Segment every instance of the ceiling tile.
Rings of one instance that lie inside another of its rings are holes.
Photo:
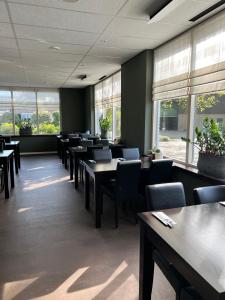
[[[9,57],[9,58],[13,57],[17,58],[17,57],[19,58],[20,57],[19,53],[17,49],[7,48],[0,48],[0,58],[5,57]]]
[[[110,0],[85,0],[79,1],[75,3],[69,3],[62,0],[8,0],[8,2],[18,3],[22,4],[36,5],[48,7],[79,11],[81,12],[85,12],[103,14],[114,15],[117,11],[126,1],[127,0],[118,0],[114,1]]]
[[[81,45],[77,45],[58,43],[54,43],[43,41],[42,42],[34,40],[18,39],[19,48],[24,50],[39,51],[45,51],[49,54],[50,54],[54,51],[55,51],[58,53],[79,54],[83,55],[89,50],[89,46]],[[60,47],[60,49],[58,51],[50,48],[54,46]]]
[[[5,22],[9,23],[10,22],[7,9],[5,3],[2,1],[0,1],[0,22]]]
[[[12,38],[0,37],[0,48],[8,48],[17,49],[17,47],[16,40]]]
[[[90,13],[83,13],[72,11],[49,8],[34,6],[23,5],[11,3],[9,6],[12,17],[13,23],[27,25],[36,26],[57,28],[71,30],[99,33],[103,30],[110,20],[111,18],[110,16],[89,14]]]
[[[141,50],[148,49],[153,49],[160,41],[161,40],[156,40],[148,38],[148,39],[141,38],[135,37],[124,37],[110,36],[106,34],[104,34],[101,39],[97,42],[96,46],[101,47],[116,47],[121,49],[125,48],[126,49],[132,49],[136,50],[137,49]]]
[[[12,29],[11,24],[5,23],[0,23],[0,37],[7,37],[14,38],[14,35]]]
[[[161,40],[168,39],[172,36],[174,36],[181,32],[182,32],[188,28],[188,26],[181,25],[179,26],[172,24],[168,24],[157,22],[148,24],[143,20],[128,19],[124,18],[117,17],[105,31],[105,35],[109,34],[110,35],[115,35],[119,37],[130,37],[145,38],[156,39]]]
[[[43,42],[58,43],[56,42],[63,43],[73,44],[86,45],[92,45],[96,40],[98,36],[97,34],[91,33],[80,32],[63,30],[57,29],[53,29],[45,28],[43,31],[43,28],[26,26],[20,25],[15,25],[16,34],[18,38],[31,39]]]
[[[139,50],[124,49],[113,47],[94,47],[89,53],[89,55],[93,55],[98,57],[121,58],[129,56],[136,56],[134,55],[138,54]]]

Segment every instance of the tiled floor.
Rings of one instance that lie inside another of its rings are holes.
[[[4,200],[3,193],[0,194],[0,299],[5,300],[50,299],[97,300],[106,299],[131,300],[138,299],[139,238],[139,227],[134,225],[131,216],[120,216],[120,225],[118,230],[113,229],[113,219],[110,212],[111,207],[109,203],[103,218],[103,229],[94,229],[94,221],[92,213],[85,210],[84,205],[82,189],[75,191],[73,183],[69,181],[68,173],[63,167],[56,156],[35,156],[22,158],[22,167],[19,174],[16,178],[16,187],[9,200]],[[153,300],[174,300],[175,296],[173,291],[158,269],[156,269]]]

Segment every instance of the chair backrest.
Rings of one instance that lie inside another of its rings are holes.
[[[106,160],[111,160],[112,158],[112,154],[110,149],[96,149],[94,150],[93,151],[93,158],[95,161]]]
[[[115,191],[117,199],[124,200],[128,199],[132,199],[137,200],[138,191],[139,187],[140,174],[141,166],[141,161],[139,160],[134,160],[130,161],[124,161],[118,162],[117,166],[116,183],[116,191]]]
[[[196,204],[213,203],[223,201],[225,201],[225,185],[219,185],[215,186],[210,186],[202,187],[194,189],[193,193],[194,195],[194,200]]]
[[[79,134],[82,139],[88,139],[90,135],[89,133],[81,133]]]
[[[140,159],[140,155],[139,150],[138,148],[123,148],[122,151],[123,158],[127,160],[138,160]]]
[[[69,140],[70,138],[74,138],[79,137],[79,134],[77,133],[72,133],[68,134],[68,136]]]
[[[109,140],[107,139],[101,139],[97,141],[97,145],[108,146],[109,144]]]
[[[81,143],[81,146],[85,147],[89,147],[93,145],[93,140],[81,140],[80,145]]]
[[[72,147],[76,147],[80,145],[81,138],[79,137],[71,137],[73,138],[69,138],[69,146]]]
[[[158,210],[173,208],[176,208],[186,206],[186,202],[183,185],[181,182],[176,182],[172,183],[168,183],[158,184],[146,186],[146,191],[147,209],[151,211]]]
[[[169,159],[162,159],[158,160],[152,160],[149,171],[149,175],[147,179],[147,184],[152,184],[167,183],[172,181],[172,170],[173,160]]]

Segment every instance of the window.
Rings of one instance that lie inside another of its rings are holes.
[[[185,161],[186,153],[186,145],[181,139],[181,137],[187,137],[187,98],[183,98],[179,99],[170,100],[162,101],[158,102],[158,111],[159,117],[158,132],[157,136],[159,140],[157,142],[158,146],[161,150],[165,156],[175,158],[178,160]]]
[[[33,134],[55,134],[59,133],[60,129],[59,97],[58,91],[52,91],[14,90],[10,91],[4,90],[0,90],[0,134],[17,135],[19,134],[19,126],[22,121],[29,120],[32,126],[32,130]]]
[[[13,134],[14,129],[13,126],[13,115],[12,104],[11,93],[10,91],[6,91],[0,90],[0,134],[6,135],[10,135]]]
[[[193,141],[195,138],[195,129],[197,126],[201,128],[204,117],[214,119],[219,123],[225,122],[225,12],[223,11],[180,36],[158,48],[154,52],[154,75],[153,90],[154,112],[154,122],[153,135],[154,145],[160,148],[165,156],[171,157],[186,164],[195,165],[198,159],[198,150],[191,144],[188,145],[184,142],[180,140],[182,136],[188,138]]]
[[[121,133],[121,73],[119,72],[96,85],[95,86],[95,131],[97,134],[101,134],[99,123],[99,119],[107,117],[110,121],[110,127],[108,133],[108,138],[112,140],[120,137]]]

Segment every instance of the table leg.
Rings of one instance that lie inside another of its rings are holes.
[[[140,257],[139,278],[139,300],[151,300],[152,289],[154,273],[154,262],[152,256],[153,248],[147,236],[145,225],[141,222],[140,229]]]
[[[18,168],[22,167],[21,166],[20,155],[20,145],[18,145],[17,148],[17,154]]]
[[[66,146],[64,149],[64,164],[66,170],[68,168],[67,161],[67,155]]]
[[[15,166],[15,170],[17,175],[18,173],[18,168],[19,164],[18,159],[18,155],[17,150],[18,152],[17,147],[14,151]]]
[[[5,196],[6,199],[10,198],[9,197],[9,191],[8,176],[8,160],[6,159],[4,159],[3,164],[4,180]]]
[[[11,155],[10,160],[10,173],[11,187],[12,188],[15,186],[14,181],[14,168],[13,159],[13,155]]]
[[[85,181],[84,185],[85,184],[84,188],[85,202],[85,207],[88,211],[90,207],[90,176],[88,172],[86,171],[86,167],[85,169]]]
[[[94,196],[95,212],[95,226],[96,228],[100,228],[101,226],[101,201],[100,188],[100,184],[96,176],[95,175],[94,182]]]
[[[75,189],[79,188],[78,187],[78,174],[79,162],[79,158],[78,160],[77,155],[75,152],[74,157],[74,179]]]
[[[70,166],[70,180],[73,180],[73,156],[71,152],[69,152]]]

